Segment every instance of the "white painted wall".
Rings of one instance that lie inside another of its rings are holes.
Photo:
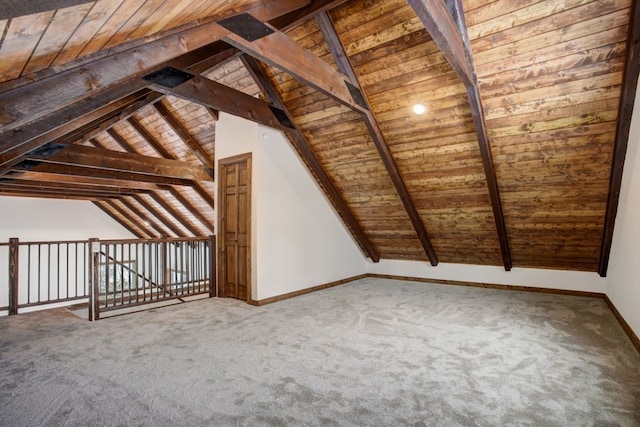
[[[628,145],[628,149],[624,168],[622,185],[615,226],[607,276],[607,294],[622,316],[634,331],[636,335],[640,337],[640,148],[640,85],[636,95]]]
[[[17,237],[21,242],[48,241],[83,240],[95,237],[102,239],[131,239],[136,237],[90,202],[86,201],[7,197],[0,197],[0,242],[6,243],[10,238]],[[38,301],[37,283],[41,281],[40,295],[42,299],[82,295],[74,290],[75,285],[81,289],[85,287],[84,275],[84,263],[76,264],[76,259],[85,260],[81,247],[69,246],[66,252],[66,246],[43,247],[39,254],[34,246],[33,258],[28,265],[28,246],[21,246],[19,254],[20,289],[18,293],[20,305],[27,302],[27,292],[31,295],[30,301]],[[8,274],[2,274],[0,278],[0,307],[8,307]],[[9,250],[8,246],[0,246],[0,272],[8,272],[8,264]],[[38,307],[20,309],[20,313],[41,309]],[[68,278],[70,285],[62,285],[58,292],[58,281],[65,284]],[[58,262],[69,266],[58,271]],[[30,273],[31,287],[27,281],[27,269]],[[73,304],[71,303],[60,303],[56,306]],[[0,315],[6,315],[7,311],[1,311]],[[51,268],[50,274],[47,265]],[[38,271],[38,263],[41,267]]]
[[[17,237],[21,240],[26,241],[82,240],[94,237],[105,239],[128,239],[136,237],[93,204],[87,201],[46,199],[36,198],[0,197],[0,242],[7,242],[9,238]]]
[[[252,188],[252,294],[254,299],[260,300],[365,273],[367,267],[365,258],[309,173],[282,133],[233,116],[221,114],[216,130],[216,160],[251,151],[253,157]]]
[[[260,138],[256,166],[259,182],[259,190],[257,194],[258,212],[258,266],[261,284],[258,289],[258,300],[362,274],[366,271],[366,261],[364,256],[307,169],[282,133],[260,125]]]
[[[531,287],[603,293],[606,293],[606,280],[602,278],[596,273],[545,269],[521,268],[513,268],[510,272],[505,271],[503,267],[441,263],[434,268],[427,262],[387,260],[383,260],[376,264],[370,262],[368,273],[384,274],[433,279],[437,279]]]

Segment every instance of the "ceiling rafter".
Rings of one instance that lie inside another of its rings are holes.
[[[439,0],[407,0],[448,62],[465,85],[467,93],[477,137],[491,202],[504,267],[506,271],[511,271],[512,263],[506,226],[499,189],[492,158],[490,144],[487,133],[485,119],[476,75],[461,2],[460,0],[449,0],[447,4]],[[453,10],[453,17],[447,5]]]
[[[114,186],[96,186],[81,184],[67,183],[63,183],[52,181],[36,181],[6,178],[0,178],[0,189],[17,189],[21,188],[39,191],[45,193],[49,193],[54,196],[58,191],[65,190],[77,191],[83,194],[93,194],[97,197],[103,195],[106,197],[120,197],[140,194],[149,192],[149,190],[125,188]]]
[[[146,236],[127,222],[113,212],[111,207],[102,206],[104,202],[98,201],[93,201],[93,204],[101,210],[110,217],[120,224],[138,238],[145,238]]]
[[[57,139],[65,136],[72,132],[84,132],[84,126],[93,127],[95,122],[108,115],[137,101],[141,95],[134,86],[120,85],[107,94],[101,94],[94,96],[88,101],[83,102],[81,106],[87,114],[79,113],[76,106],[66,107],[54,112],[45,120],[39,120],[32,123],[28,126],[22,127],[7,133],[0,132],[0,167],[10,166],[20,161],[21,157],[33,150]],[[105,102],[115,98],[115,101],[105,106]],[[104,97],[108,94],[108,99]]]
[[[170,216],[174,218],[190,232],[195,236],[203,235],[199,228],[192,223],[189,219],[175,209],[168,203],[162,198],[158,192],[152,192],[147,194],[150,197]],[[141,195],[139,198],[143,199]]]
[[[60,199],[69,200],[80,200],[82,201],[102,199],[107,199],[110,197],[97,197],[92,194],[88,194],[72,191],[61,191],[56,194],[48,192],[43,192],[27,190],[22,190],[6,189],[2,186],[0,189],[0,196],[35,198]]]
[[[202,217],[201,221],[213,232],[215,228],[212,223],[206,220],[198,208],[194,206],[180,194],[181,193],[170,185],[161,185],[156,188],[169,191],[170,194],[198,218]],[[150,134],[145,130],[142,136],[148,138],[147,143],[161,155],[166,158],[171,158],[171,154]],[[135,153],[136,151],[128,142],[112,129],[109,133],[124,150],[130,153]],[[176,211],[174,212],[165,208],[166,211],[170,213],[182,223],[187,224],[191,227],[191,222],[183,215]],[[213,204],[213,198],[207,193],[205,189],[196,182],[194,182],[192,188],[202,197],[201,192],[210,198]],[[165,206],[159,202],[155,192],[150,192],[151,196],[163,207]],[[142,124],[137,121],[133,116],[130,121],[139,125],[143,129]],[[203,197],[206,203],[210,202]],[[99,144],[96,140],[93,144]]]
[[[160,101],[153,104],[155,109],[162,117],[166,123],[181,139],[190,150],[199,160],[202,164],[212,169],[213,169],[213,161],[202,147],[182,124],[174,116],[164,104]]]
[[[214,22],[208,23],[156,39],[143,46],[137,46],[99,58],[94,61],[17,87],[11,86],[6,90],[0,84],[0,155],[12,149],[13,160],[38,147],[31,144],[27,147],[20,147],[26,143],[16,138],[24,132],[33,133],[37,130],[27,131],[36,123],[38,136],[52,131],[68,122],[70,118],[84,116],[107,104],[114,102],[147,86],[146,82],[134,79],[166,64],[185,68],[203,61],[217,53],[207,49],[229,32]],[[279,0],[253,7],[228,10],[224,16],[247,12],[259,19],[270,20],[307,5],[307,1],[302,0],[284,1]]]
[[[377,121],[371,110],[366,96],[363,95],[363,100],[366,106],[365,111],[362,116],[388,173],[410,219],[428,259],[433,266],[438,265],[438,258],[431,242],[425,226],[408,191],[401,173],[395,161]],[[316,15],[316,20],[327,44],[341,72],[348,76],[350,83],[362,92],[361,87],[354,69],[335,30],[328,13],[324,12]]]
[[[61,175],[69,177],[76,177],[80,179],[88,178],[98,180],[105,180],[109,182],[118,181],[131,181],[137,183],[145,183],[185,186],[190,186],[192,181],[188,179],[172,177],[167,177],[160,175],[152,175],[134,172],[118,171],[103,169],[97,169],[81,166],[72,166],[63,164],[47,163],[41,163],[26,170],[16,167],[12,168],[11,173],[17,173],[42,172],[55,175]]]
[[[205,216],[199,209],[195,208],[189,200],[176,189],[170,186],[160,186],[161,189],[168,190],[173,198],[177,200],[181,204],[187,208],[199,221],[213,233],[214,233],[215,228],[213,224],[210,219]]]
[[[280,69],[288,73],[298,80],[325,94],[331,98],[359,113],[365,113],[367,108],[362,105],[361,99],[362,94],[353,91],[347,84],[348,78],[336,70],[324,61],[302,47],[288,36],[272,26],[262,23],[257,23],[272,32],[251,42],[232,32],[224,37],[223,40],[253,57],[267,64]]]
[[[135,226],[138,230],[142,231],[142,238],[157,238],[161,237],[161,233],[155,233],[145,224],[140,221],[136,221],[136,218],[132,217],[130,212],[119,206],[117,204],[115,201],[108,200],[103,202],[106,205],[112,210],[119,214],[124,220]],[[111,217],[115,217],[112,213]]]
[[[140,120],[133,116],[131,116],[128,121],[153,149],[162,157],[169,159],[176,159],[176,157],[163,146],[144,126]],[[211,194],[198,182],[194,180],[192,187],[205,202],[214,209],[215,202]],[[129,145],[125,148],[131,152],[136,152],[135,148]],[[208,172],[213,180],[213,170],[208,168]],[[126,145],[120,144],[124,147]]]
[[[170,221],[166,220],[162,214],[141,196],[132,197],[146,209],[157,217],[178,236],[184,235],[184,232],[179,229]],[[186,219],[186,217],[176,210],[166,206],[159,203],[160,207],[165,210],[166,213],[172,216],[192,234],[195,236],[203,235],[198,228],[194,226],[192,222]]]
[[[139,205],[147,211],[155,218],[161,222],[165,228],[169,229],[175,237],[188,237],[186,233],[163,215],[159,210],[155,208],[145,200],[139,195],[133,195],[131,198],[136,201]]]
[[[152,176],[177,178],[189,180],[214,181],[204,168],[175,160],[152,157],[135,154],[76,145],[56,144],[43,146],[49,150],[39,149],[26,156],[26,160],[43,163],[91,168],[95,170],[107,170],[117,172],[142,174]]]
[[[159,223],[157,217],[148,215],[147,214],[135,206],[135,205],[125,198],[121,198],[117,200],[128,210],[134,215],[142,220],[143,224],[151,228],[157,232],[161,236],[168,235],[164,226]]]
[[[109,187],[116,186],[125,189],[155,190],[159,189],[156,183],[121,179],[109,179],[102,177],[75,175],[61,174],[57,171],[35,170],[11,171],[3,177],[3,179],[26,180],[46,182],[56,181],[55,182],[75,184],[88,185],[99,187]]]
[[[295,130],[291,130],[287,133],[292,144],[303,160],[308,166],[330,201],[358,244],[369,258],[375,262],[379,262],[379,256],[331,179],[326,173],[303,134],[294,126]],[[275,89],[255,59],[245,55],[241,57],[245,66],[265,95],[274,105],[285,113],[289,122],[293,123],[286,107]]]

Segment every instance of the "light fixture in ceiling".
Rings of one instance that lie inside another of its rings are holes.
[[[421,115],[425,113],[426,109],[422,104],[415,104],[413,107],[413,112],[417,115]]]

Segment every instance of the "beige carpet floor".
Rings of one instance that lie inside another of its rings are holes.
[[[597,299],[407,282],[369,278],[258,308],[231,299],[209,299],[89,323],[62,309],[0,318],[0,426],[227,426],[300,426],[402,426],[640,426],[640,357],[602,300]]]

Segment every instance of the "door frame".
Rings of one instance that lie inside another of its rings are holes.
[[[217,283],[219,284],[218,293],[219,297],[226,297],[225,290],[225,281],[226,265],[224,252],[226,243],[224,228],[224,220],[225,212],[224,205],[226,196],[224,190],[225,186],[223,182],[226,176],[223,170],[228,166],[245,162],[247,163],[247,210],[245,219],[247,222],[247,259],[246,263],[247,281],[247,302],[252,301],[252,240],[251,231],[252,225],[251,221],[252,217],[252,153],[248,152],[218,160],[216,175],[218,179],[218,198],[217,203],[218,221],[217,228],[219,232],[217,251],[218,278]]]

